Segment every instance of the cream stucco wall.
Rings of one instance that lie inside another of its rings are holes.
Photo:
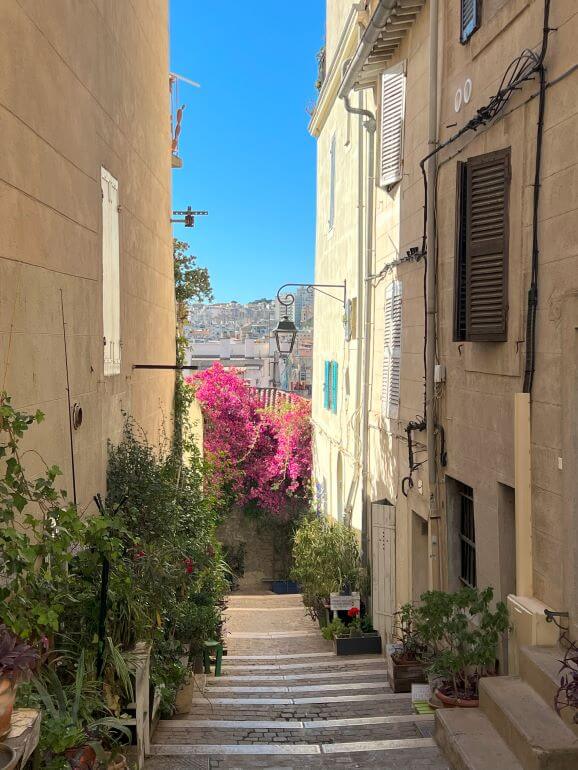
[[[414,559],[426,559],[429,584],[439,564],[443,586],[455,587],[456,557],[452,549],[451,492],[453,480],[472,486],[475,506],[478,586],[492,585],[499,599],[516,590],[514,527],[514,398],[522,389],[525,348],[525,318],[531,251],[531,208],[537,112],[536,82],[514,95],[503,118],[440,153],[437,191],[438,259],[438,359],[446,368],[446,381],[436,389],[437,423],[444,429],[447,467],[441,467],[438,442],[438,506],[442,519],[438,564],[432,560],[431,531],[426,549],[422,537],[430,514],[427,461],[415,473],[407,497],[402,494],[401,480],[408,475],[407,423],[424,414],[424,261],[400,265],[372,285],[369,486],[369,501],[388,499],[396,509],[395,603],[417,598],[424,585],[424,569]],[[578,484],[577,465],[578,277],[576,215],[578,204],[576,122],[578,83],[573,48],[578,18],[574,2],[562,0],[552,6],[550,46],[546,63],[552,84],[547,90],[540,212],[540,274],[536,366],[531,413],[532,509],[517,513],[531,518],[533,553],[528,553],[534,596],[552,608],[578,613]],[[508,341],[501,343],[457,343],[452,340],[457,160],[507,147],[513,148],[510,214]],[[439,120],[441,141],[464,124],[496,91],[508,63],[526,47],[538,48],[542,37],[542,0],[487,0],[480,27],[466,46],[459,42],[459,1],[439,3]],[[427,153],[429,18],[426,3],[388,65],[407,64],[403,178],[391,191],[376,189],[374,275],[422,240],[424,193],[419,162]],[[311,130],[318,137],[318,206],[316,281],[335,282],[347,278],[350,297],[360,290],[357,281],[357,118],[350,148],[342,147],[347,118],[341,103],[326,96],[337,91],[328,87],[322,92]],[[351,398],[344,395],[342,375],[348,370],[352,390],[356,371],[353,343],[345,344],[336,303],[317,297],[314,360],[315,473],[317,481],[327,480],[329,513],[336,510],[338,456],[342,453],[347,486],[356,466],[352,426],[356,425]],[[385,419],[381,411],[385,289],[393,279],[403,286],[402,321],[401,402],[398,420]],[[340,402],[337,416],[323,409],[323,361],[336,359],[340,366]],[[329,148],[333,133],[338,138],[335,228],[327,232]],[[473,84],[471,103],[454,112],[455,91],[470,77]],[[425,433],[413,433],[417,462],[426,461]],[[365,105],[380,114],[374,89],[364,91]],[[353,513],[355,527],[361,522],[361,498],[357,496]]]
[[[58,463],[64,471],[63,484],[71,491],[69,435],[60,294],[62,290],[67,330],[72,401],[82,405],[85,422],[74,434],[79,503],[86,505],[97,491],[104,492],[107,442],[119,440],[124,411],[131,413],[155,441],[164,420],[170,421],[174,371],[132,371],[135,363],[175,363],[175,317],[170,216],[171,202],[168,67],[168,4],[163,0],[141,3],[79,0],[46,3],[39,0],[0,3],[0,361],[0,385],[12,394],[16,405],[25,410],[43,409],[47,420],[32,433],[33,446],[51,463]],[[122,368],[119,376],[103,376],[101,165],[119,180]]]

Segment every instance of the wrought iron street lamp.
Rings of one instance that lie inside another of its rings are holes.
[[[285,314],[280,320],[277,327],[274,331],[278,352],[283,356],[287,356],[292,352],[298,331],[294,322],[288,317],[288,308],[295,303],[295,296],[291,293],[282,294],[283,290],[288,287],[306,287],[309,292],[316,291],[326,296],[336,300],[342,303],[344,308],[346,303],[346,282],[342,284],[318,284],[296,283],[287,283],[280,287],[277,293],[277,299],[280,305],[284,306],[285,310]],[[323,289],[340,289],[343,293],[343,297],[339,298]]]
[[[286,315],[280,321],[274,332],[278,351],[282,355],[288,355],[292,352],[297,334],[297,329],[293,321]]]

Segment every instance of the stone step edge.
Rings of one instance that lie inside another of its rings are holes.
[[[357,669],[353,671],[334,671],[314,672],[298,674],[240,674],[215,678],[207,679],[207,686],[213,687],[213,681],[217,686],[225,682],[229,683],[242,682],[286,682],[312,680],[336,680],[382,676],[387,678],[387,670],[383,667],[372,669]]]
[[[226,663],[223,666],[223,673],[234,671],[259,671],[263,672],[270,671],[283,671],[307,669],[313,669],[316,671],[321,668],[330,667],[353,667],[370,663],[376,664],[376,669],[380,668],[386,670],[385,660],[379,656],[372,659],[362,658],[358,658],[351,660],[347,660],[343,658],[339,658],[329,661],[322,661],[318,663],[304,663],[276,664],[266,665],[252,664],[230,665]]]
[[[384,751],[427,748],[437,748],[434,740],[430,738],[411,738],[327,744],[316,744],[312,745],[302,744],[194,744],[187,745],[175,744],[151,744],[150,749],[150,755],[157,756],[207,755],[212,756],[237,755],[310,755]]]
[[[199,728],[228,730],[233,729],[308,730],[331,729],[337,727],[382,725],[418,722],[432,723],[435,717],[430,714],[405,714],[401,715],[375,716],[345,718],[322,720],[305,720],[297,721],[275,720],[226,720],[194,719],[160,720],[157,729],[186,729]]]
[[[232,706],[263,705],[267,706],[274,705],[288,705],[327,704],[346,702],[353,702],[385,700],[404,700],[409,701],[411,697],[409,693],[379,693],[352,695],[317,697],[289,698],[221,698],[195,697],[191,700],[193,705],[225,705]]]
[[[265,655],[227,655],[225,660],[282,660],[296,658],[328,657],[337,658],[335,652],[315,652],[313,653],[297,653],[287,654]]]
[[[230,685],[221,686],[211,683],[207,688],[206,693],[219,693],[217,694],[232,693],[246,694],[255,693],[296,693],[330,691],[339,691],[344,689],[353,690],[357,690],[364,689],[369,690],[384,689],[390,690],[386,682],[366,682],[334,683],[288,686],[258,686],[244,685],[240,686]]]

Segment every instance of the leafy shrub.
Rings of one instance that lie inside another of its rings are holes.
[[[507,608],[503,602],[498,602],[494,611],[489,608],[493,598],[493,590],[490,586],[482,591],[466,587],[454,593],[431,591],[421,595],[421,605],[415,608],[414,616],[416,636],[433,652],[429,669],[432,675],[442,679],[442,692],[453,697],[477,698],[479,677],[495,671],[497,647],[501,635],[508,630],[508,619]]]
[[[324,605],[330,594],[345,589],[358,590],[362,580],[358,539],[353,529],[336,521],[315,515],[309,515],[302,519],[297,528],[294,536],[292,577],[302,586],[304,601],[314,614],[319,615],[324,611]]]

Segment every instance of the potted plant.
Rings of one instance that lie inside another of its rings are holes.
[[[294,534],[292,578],[301,586],[304,603],[309,614],[323,627],[329,622],[328,613],[330,593],[340,593],[347,586],[349,591],[359,590],[363,575],[360,565],[359,543],[355,532],[351,527],[315,514],[304,516]]]
[[[411,692],[411,684],[426,683],[427,678],[425,669],[427,665],[426,659],[427,647],[420,639],[416,631],[414,615],[415,608],[413,604],[405,603],[397,613],[397,641],[388,657],[388,681],[394,693]]]
[[[333,638],[336,654],[341,655],[381,654],[381,638],[378,632],[373,629],[370,621],[366,618],[361,618],[359,608],[353,607],[347,613],[349,623],[345,623],[339,619],[334,619],[330,625],[323,630],[325,638]]]
[[[98,713],[107,713],[102,704],[99,685],[86,682],[84,656],[82,651],[74,680],[69,687],[64,685],[52,667],[48,667],[43,678],[34,677],[32,681],[44,711],[41,724],[40,751],[47,770],[60,770],[67,765],[74,770],[94,770],[99,762],[108,762],[109,757],[108,750],[113,749],[124,736],[130,743],[132,733],[117,719],[110,716],[95,718]]]
[[[20,682],[28,678],[39,657],[37,651],[31,646],[12,633],[2,624],[0,628],[0,739],[10,732],[11,721],[17,687]]]
[[[494,611],[489,608],[493,598],[493,589],[489,587],[481,591],[467,586],[454,593],[431,591],[421,596],[422,604],[415,609],[415,628],[418,638],[431,649],[431,660],[428,671],[438,682],[434,695],[446,707],[477,707],[479,703],[478,685],[480,677],[496,674],[496,651],[500,636],[508,630],[508,616],[504,602],[498,602]]]

